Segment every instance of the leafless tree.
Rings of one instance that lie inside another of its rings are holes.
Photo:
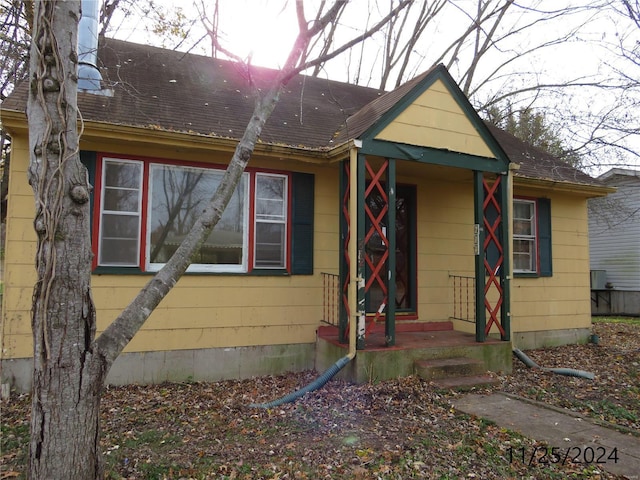
[[[36,283],[33,296],[32,321],[34,349],[34,365],[29,463],[30,479],[101,479],[103,475],[100,449],[99,422],[100,399],[106,376],[117,357],[189,266],[192,255],[208,236],[220,219],[240,180],[264,125],[275,107],[286,83],[300,71],[313,67],[348,49],[379,30],[408,4],[409,0],[402,2],[369,30],[321,57],[307,57],[309,43],[329,26],[343,6],[341,1],[332,2],[309,22],[301,0],[295,2],[299,33],[284,66],[265,88],[256,91],[255,109],[217,190],[173,256],[111,324],[96,338],[96,316],[91,294],[91,240],[89,232],[89,188],[86,171],[79,159],[79,135],[77,131],[77,77],[71,73],[77,70],[77,32],[81,1],[39,0],[35,5],[28,105],[30,161],[28,175],[35,195],[37,210],[34,224],[37,236]]]

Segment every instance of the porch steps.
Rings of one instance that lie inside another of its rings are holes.
[[[452,358],[441,358],[417,360],[414,364],[416,374],[426,380],[432,381],[437,388],[463,390],[472,388],[478,386],[486,386],[498,383],[498,380],[486,374],[486,368],[483,360],[465,357],[456,357]]]

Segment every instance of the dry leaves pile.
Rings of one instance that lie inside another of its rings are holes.
[[[248,408],[247,404],[275,399],[311,382],[316,376],[312,371],[275,377],[262,377],[249,380],[108,388],[103,397],[103,445],[108,479],[150,479],[326,479],[505,478],[617,478],[585,465],[528,465],[508,459],[508,446],[531,448],[533,442],[489,422],[463,415],[451,408],[457,393],[438,391],[431,384],[415,377],[364,385],[351,385],[335,380],[294,403],[268,410]],[[527,369],[514,358],[514,371],[497,388],[594,415],[638,431],[640,379],[640,326],[616,325],[595,325],[601,345],[585,345],[527,352],[540,366],[578,368],[596,373],[596,381],[565,377]],[[23,475],[28,431],[28,397],[15,397],[2,404],[2,443],[0,479]]]
[[[586,371],[596,374],[593,381],[559,375],[539,370],[527,369],[524,364],[514,358],[512,375],[503,379],[501,390],[557,406],[573,410],[588,416],[634,430],[640,434],[640,321],[634,324],[616,323],[595,323],[592,330],[599,338],[599,344],[572,345],[526,352],[529,357],[542,367],[553,368],[572,368]]]

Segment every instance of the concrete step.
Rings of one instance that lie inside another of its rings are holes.
[[[439,389],[461,390],[460,391],[470,390],[476,387],[489,386],[500,384],[500,379],[485,374],[483,375],[477,375],[457,377],[453,377],[437,380],[433,382],[434,386]]]
[[[450,378],[480,375],[485,373],[486,369],[483,361],[476,359],[464,357],[449,358],[427,359],[417,360],[414,364],[416,374],[422,378],[431,381]]]

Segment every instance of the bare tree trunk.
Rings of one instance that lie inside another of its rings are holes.
[[[296,74],[323,61],[319,59],[303,65],[310,40],[323,31],[336,17],[344,5],[338,0],[309,26],[305,18],[302,0],[295,3],[300,33],[280,74],[257,95],[254,112],[215,194],[175,253],[119,316],[95,339],[96,320],[90,287],[92,254],[91,249],[88,174],[79,160],[77,123],[77,32],[81,1],[39,0],[36,5],[30,69],[31,84],[28,103],[30,162],[28,175],[36,198],[35,228],[37,235],[37,282],[34,289],[32,319],[34,350],[34,368],[29,466],[31,479],[102,479],[103,473],[99,440],[99,415],[101,394],[106,376],[112,364],[159,303],[175,284],[190,264],[192,255],[203,243],[220,219],[246,167],[263,127],[274,109],[285,84]],[[411,1],[403,0],[399,6],[369,32],[352,40],[327,56],[336,55],[372,35]]]
[[[98,479],[102,477],[99,444],[99,418],[100,398],[105,372],[92,350],[95,333],[95,313],[90,291],[91,247],[89,224],[89,188],[86,170],[79,161],[76,106],[77,82],[77,29],[80,12],[80,1],[63,1],[52,0],[37,2],[31,56],[31,82],[28,103],[30,162],[28,175],[36,198],[36,215],[34,224],[37,235],[37,251],[36,260],[37,280],[33,295],[32,323],[34,350],[34,366],[29,464],[30,479]]]

